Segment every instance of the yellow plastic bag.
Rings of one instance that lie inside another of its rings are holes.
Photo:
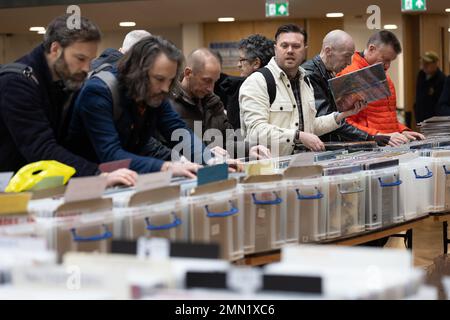
[[[62,176],[64,180],[64,185],[71,178],[76,171],[74,168],[53,160],[44,160],[29,164],[21,168],[10,181],[8,185],[5,190],[5,192],[21,192],[29,190],[38,183],[47,177]]]

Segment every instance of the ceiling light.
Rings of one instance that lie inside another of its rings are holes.
[[[398,26],[394,24],[387,24],[386,26],[385,24],[383,28],[387,30],[393,30],[398,29]]]
[[[36,33],[40,34],[45,34],[46,32],[46,30],[41,30]]]
[[[450,8],[446,8],[445,11],[445,12],[450,13]]]
[[[331,18],[337,18],[342,17],[345,15],[342,13],[328,13],[327,12],[326,17]]]
[[[233,17],[220,17],[219,19],[218,17],[218,22],[234,22],[235,20],[235,18]]]
[[[136,26],[136,23],[134,22],[129,21],[131,22],[121,22],[118,24],[122,27],[132,27]]]
[[[31,27],[30,26],[29,31],[37,32],[41,31],[45,31],[45,28],[43,27]]]
[[[450,28],[448,28],[448,32],[450,32]]]

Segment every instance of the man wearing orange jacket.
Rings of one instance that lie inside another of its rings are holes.
[[[414,140],[421,140],[426,138],[421,134],[413,131],[398,121],[396,112],[397,104],[395,87],[390,77],[386,74],[391,96],[380,100],[369,103],[368,106],[357,114],[346,118],[346,121],[351,125],[372,135],[382,134],[391,136],[389,145],[396,146]],[[402,51],[400,43],[394,34],[389,31],[383,30],[376,33],[369,38],[366,49],[362,52],[354,52],[352,59],[352,63],[337,75],[349,73],[380,62],[383,63],[385,71],[389,69],[391,62],[395,60],[398,54]]]

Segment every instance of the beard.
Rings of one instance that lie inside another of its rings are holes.
[[[82,71],[75,73],[71,73],[70,71],[64,55],[64,50],[61,55],[55,62],[54,67],[54,72],[61,78],[67,90],[74,91],[80,89],[84,82],[87,77],[87,72]]]
[[[145,103],[150,107],[155,108],[159,107],[165,98],[166,98],[167,94],[163,93],[159,93],[161,94],[154,95],[150,95],[148,94],[145,100]]]

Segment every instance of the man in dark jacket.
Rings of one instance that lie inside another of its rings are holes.
[[[43,43],[17,61],[33,69],[26,75],[12,72],[3,74],[0,78],[0,171],[16,171],[26,164],[42,160],[55,160],[75,168],[77,177],[99,174],[98,165],[79,156],[69,151],[63,145],[70,114],[69,106],[71,94],[80,88],[84,81],[90,68],[90,63],[96,55],[97,47],[101,37],[97,26],[82,16],[80,29],[69,29],[67,26],[68,14],[54,19],[47,28]],[[135,173],[126,170],[121,172],[119,181],[128,184],[134,184],[132,180],[136,178]],[[107,179],[114,178],[114,174]]]
[[[327,34],[323,40],[323,45],[320,54],[304,63],[302,66],[306,71],[307,78],[313,86],[314,90],[315,103],[317,112],[317,117],[329,114],[338,111],[332,94],[327,81],[331,79],[339,72],[351,63],[351,58],[355,50],[354,42],[351,36],[345,32],[340,30],[334,30]],[[347,123],[345,123],[336,130],[320,137],[322,141],[358,141],[373,140],[376,138]],[[381,144],[386,144],[385,141]],[[389,138],[384,137],[385,140]]]
[[[188,57],[182,80],[178,92],[172,96],[174,109],[197,136],[201,137],[211,146],[225,148],[235,158],[245,157],[248,153],[253,158],[262,158],[270,155],[270,151],[266,148],[262,146],[255,146],[248,151],[248,146],[244,143],[244,139],[240,134],[239,130],[235,131],[233,127],[229,121],[225,112],[224,105],[220,99],[213,91],[215,82],[219,79],[221,68],[220,61],[217,55],[213,52],[206,48],[200,48],[191,53]]]
[[[416,122],[419,123],[427,119],[439,114],[437,107],[438,101],[441,95],[445,79],[444,73],[439,69],[438,64],[439,58],[437,54],[431,51],[428,51],[422,57],[422,70],[420,70],[417,78],[416,91],[416,101],[414,107]]]
[[[444,84],[442,93],[438,103],[438,116],[450,116],[450,76],[447,76]]]
[[[223,137],[226,135],[226,129],[234,129],[229,122],[224,110],[224,106],[220,99],[213,91],[215,82],[219,79],[221,69],[218,57],[208,49],[202,48],[194,51],[188,57],[182,80],[178,91],[173,97],[173,105],[174,109],[184,121],[200,138],[206,130],[213,129],[219,130]],[[194,123],[197,122],[201,127],[198,133],[194,129]]]
[[[79,94],[75,103],[74,113],[69,130],[69,143],[81,154],[92,160],[97,159],[102,162],[132,158],[130,168],[140,173],[172,170],[173,175],[192,177],[199,167],[197,163],[177,161],[173,162],[155,158],[149,153],[148,142],[158,131],[171,146],[177,151],[181,151],[185,158],[200,163],[204,162],[203,153],[203,144],[188,128],[173,109],[167,97],[176,84],[176,80],[180,70],[183,58],[182,53],[170,42],[160,37],[151,36],[143,39],[134,45],[120,61],[117,70],[113,68],[112,73],[117,80],[117,85],[121,114],[116,122],[113,116],[113,96],[106,83],[101,79],[94,77],[86,82]],[[183,142],[176,144],[179,137],[183,138]],[[176,154],[172,152],[172,161]]]

